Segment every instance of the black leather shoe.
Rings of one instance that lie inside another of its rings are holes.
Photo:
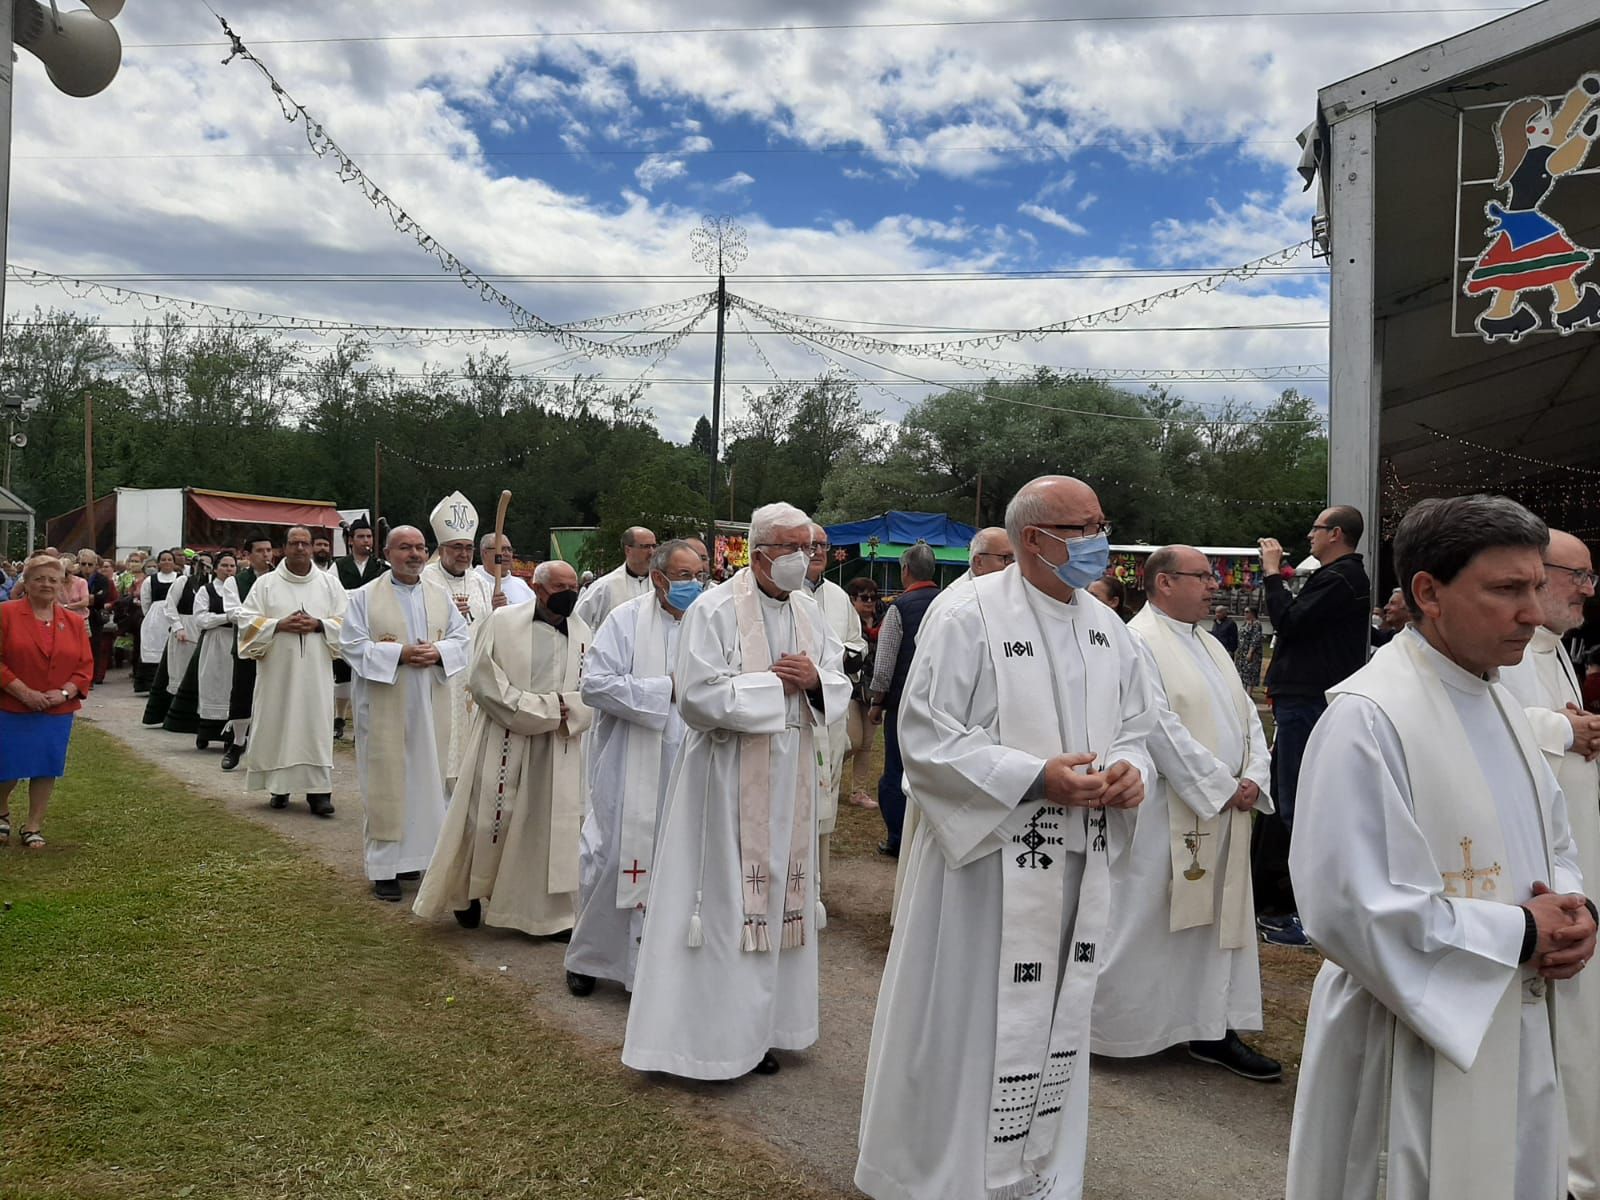
[[[900,852],[898,845],[891,847],[889,842],[886,840],[879,843],[877,847],[877,853],[894,859],[898,859]]]
[[[473,899],[467,908],[462,910],[455,910],[454,915],[456,920],[464,929],[477,929],[481,922],[481,902],[477,899]]]
[[[752,1074],[765,1075],[774,1075],[780,1071],[781,1065],[770,1050],[769,1050],[758,1064],[752,1069]]]
[[[285,809],[289,802],[289,796],[286,794],[272,794],[269,799],[269,807],[273,809]]]
[[[1276,1081],[1282,1078],[1281,1064],[1254,1050],[1243,1042],[1231,1029],[1223,1039],[1216,1041],[1190,1041],[1189,1055],[1196,1060],[1223,1067],[1247,1079],[1264,1082]]]
[[[548,935],[547,940],[552,942],[563,943],[569,943],[571,938],[572,933],[571,929],[567,929]]]
[[[420,879],[421,875],[420,871],[399,872],[396,877],[399,881],[414,881]]]
[[[307,800],[308,806],[313,814],[324,818],[333,816],[336,810],[333,805],[329,794],[307,794]]]
[[[204,751],[209,748],[210,741],[204,734],[197,734],[195,741],[197,750]]]
[[[230,744],[225,750],[220,765],[222,771],[232,771],[236,769],[242,758],[243,750],[235,744]]]
[[[401,891],[397,879],[373,880],[372,890],[375,896],[381,900],[395,902],[401,900]]]
[[[569,992],[575,996],[582,997],[590,995],[594,990],[596,983],[595,977],[574,972],[566,971],[566,982]]]

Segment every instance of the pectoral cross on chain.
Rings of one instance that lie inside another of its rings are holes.
[[[1472,841],[1471,837],[1463,837],[1460,841],[1463,857],[1463,870],[1442,872],[1442,878],[1446,881],[1445,894],[1452,896],[1460,895],[1455,889],[1458,882],[1465,886],[1465,898],[1474,898],[1474,887],[1480,880],[1484,893],[1493,893],[1496,888],[1494,877],[1499,875],[1502,869],[1498,861],[1487,867],[1474,867],[1471,853]]]

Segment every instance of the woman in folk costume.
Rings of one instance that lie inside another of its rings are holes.
[[[193,655],[162,724],[168,732],[194,733],[198,750],[222,739],[232,691],[234,628],[230,618],[240,604],[235,579],[237,560],[233,553],[225,551],[218,556],[214,579],[196,579],[182,589],[177,602],[180,620],[191,619],[198,635],[199,651]]]
[[[483,576],[472,570],[472,556],[479,520],[476,508],[457,490],[440,501],[428,517],[437,547],[437,556],[423,568],[422,578],[445,589],[470,629],[475,629],[496,608],[506,604],[504,592],[496,594]],[[467,737],[472,703],[467,688],[467,672],[457,672],[447,679],[451,725],[446,777],[447,786],[453,786],[459,774],[461,758]]]
[[[137,694],[151,692],[174,620],[171,608],[165,603],[172,587],[182,580],[174,551],[160,552],[153,570],[148,570],[138,590],[138,601],[142,616],[136,664],[134,670],[134,689]]]
[[[1600,133],[1600,109],[1591,108],[1600,96],[1600,74],[1590,73],[1568,92],[1554,115],[1543,97],[1525,97],[1506,106],[1495,128],[1501,166],[1494,185],[1506,193],[1505,201],[1492,200],[1485,206],[1494,239],[1473,265],[1463,289],[1468,296],[1493,295],[1490,307],[1476,319],[1476,326],[1486,340],[1517,340],[1543,323],[1537,313],[1521,300],[1523,292],[1549,289],[1554,296],[1551,317],[1554,329],[1563,335],[1600,322],[1600,286],[1575,284],[1575,278],[1594,261],[1594,253],[1573,243],[1562,226],[1541,211],[1558,178],[1581,168],[1592,144]]]
[[[162,725],[191,660],[199,649],[200,631],[193,609],[193,598],[208,580],[211,567],[210,555],[196,555],[190,567],[190,574],[167,594],[166,606],[172,618],[166,646],[144,712],[143,725],[150,726]]]

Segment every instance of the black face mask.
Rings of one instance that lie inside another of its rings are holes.
[[[546,608],[558,617],[564,619],[572,614],[578,599],[578,592],[571,590],[552,593],[546,600],[545,604]]]

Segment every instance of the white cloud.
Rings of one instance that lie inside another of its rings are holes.
[[[658,184],[682,177],[687,169],[683,160],[660,154],[653,154],[646,157],[635,170],[635,178],[648,193]]]
[[[1043,223],[1048,224],[1075,235],[1084,236],[1090,231],[1080,223],[1048,206],[1027,202],[1018,206],[1018,212]]]
[[[712,190],[722,192],[732,192],[744,189],[755,183],[755,177],[744,171],[740,170],[714,185]]]

